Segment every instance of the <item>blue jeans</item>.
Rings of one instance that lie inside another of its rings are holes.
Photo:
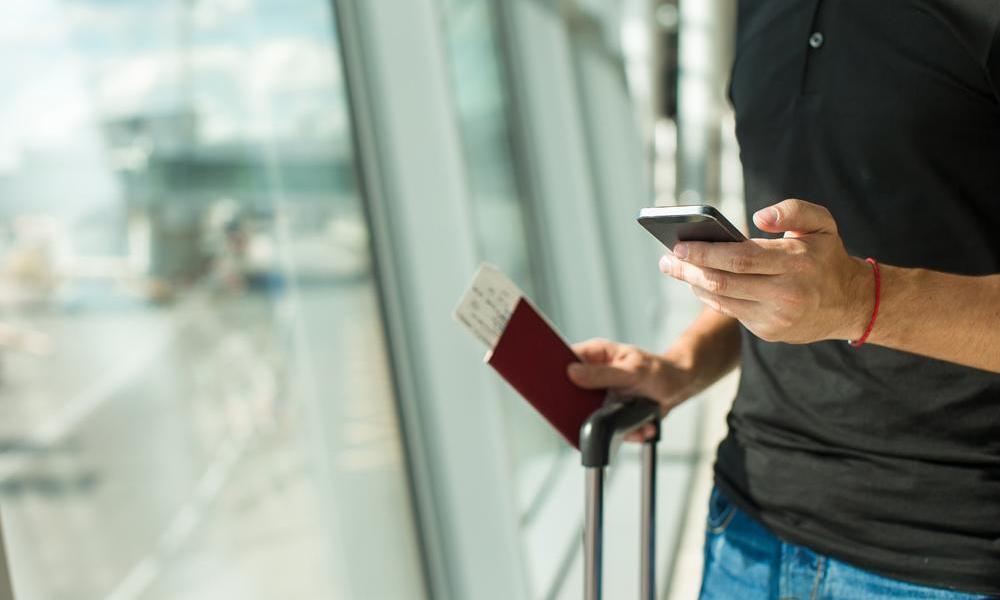
[[[713,489],[710,501],[705,553],[705,565],[700,600],[877,600],[888,599],[959,600],[986,599],[990,597],[918,585],[881,576],[816,553],[804,547],[782,541],[733,504],[717,489]]]

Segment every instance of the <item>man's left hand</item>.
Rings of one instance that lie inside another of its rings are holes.
[[[759,211],[754,215],[754,222],[763,231],[785,234],[781,239],[753,239],[745,242],[725,243],[682,242],[660,260],[660,268],[665,274],[690,284],[693,291],[704,303],[722,313],[737,319],[753,333],[766,341],[805,343],[829,339],[856,339],[863,334],[871,315],[874,299],[874,281],[870,265],[846,252],[833,217],[825,207],[793,198]]]

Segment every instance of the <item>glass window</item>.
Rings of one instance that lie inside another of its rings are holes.
[[[422,598],[424,585],[363,212],[354,177],[353,152],[330,3],[322,0],[6,0],[0,32],[0,233],[0,501],[18,597],[37,599],[155,599]]]

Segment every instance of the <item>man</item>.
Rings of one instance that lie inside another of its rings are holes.
[[[582,387],[612,387],[659,400],[665,413],[740,364],[741,381],[715,467],[702,598],[848,598],[983,598],[1000,592],[1000,0],[741,0],[730,95],[735,111],[753,240],[742,243],[684,243],[660,261],[662,272],[687,284],[708,307],[672,347],[659,356],[609,341],[592,340],[576,347],[584,362],[570,366],[569,377]]]

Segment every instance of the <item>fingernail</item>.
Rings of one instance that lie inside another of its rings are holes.
[[[671,264],[671,258],[667,255],[663,255],[659,261],[659,268],[661,272],[666,273],[670,272]]]
[[[775,208],[769,207],[756,212],[755,215],[755,219],[760,223],[767,225],[773,225],[777,224],[779,213]]]
[[[687,258],[689,251],[689,247],[683,243],[679,243],[675,245],[673,250],[673,254],[677,257],[681,259]]]

